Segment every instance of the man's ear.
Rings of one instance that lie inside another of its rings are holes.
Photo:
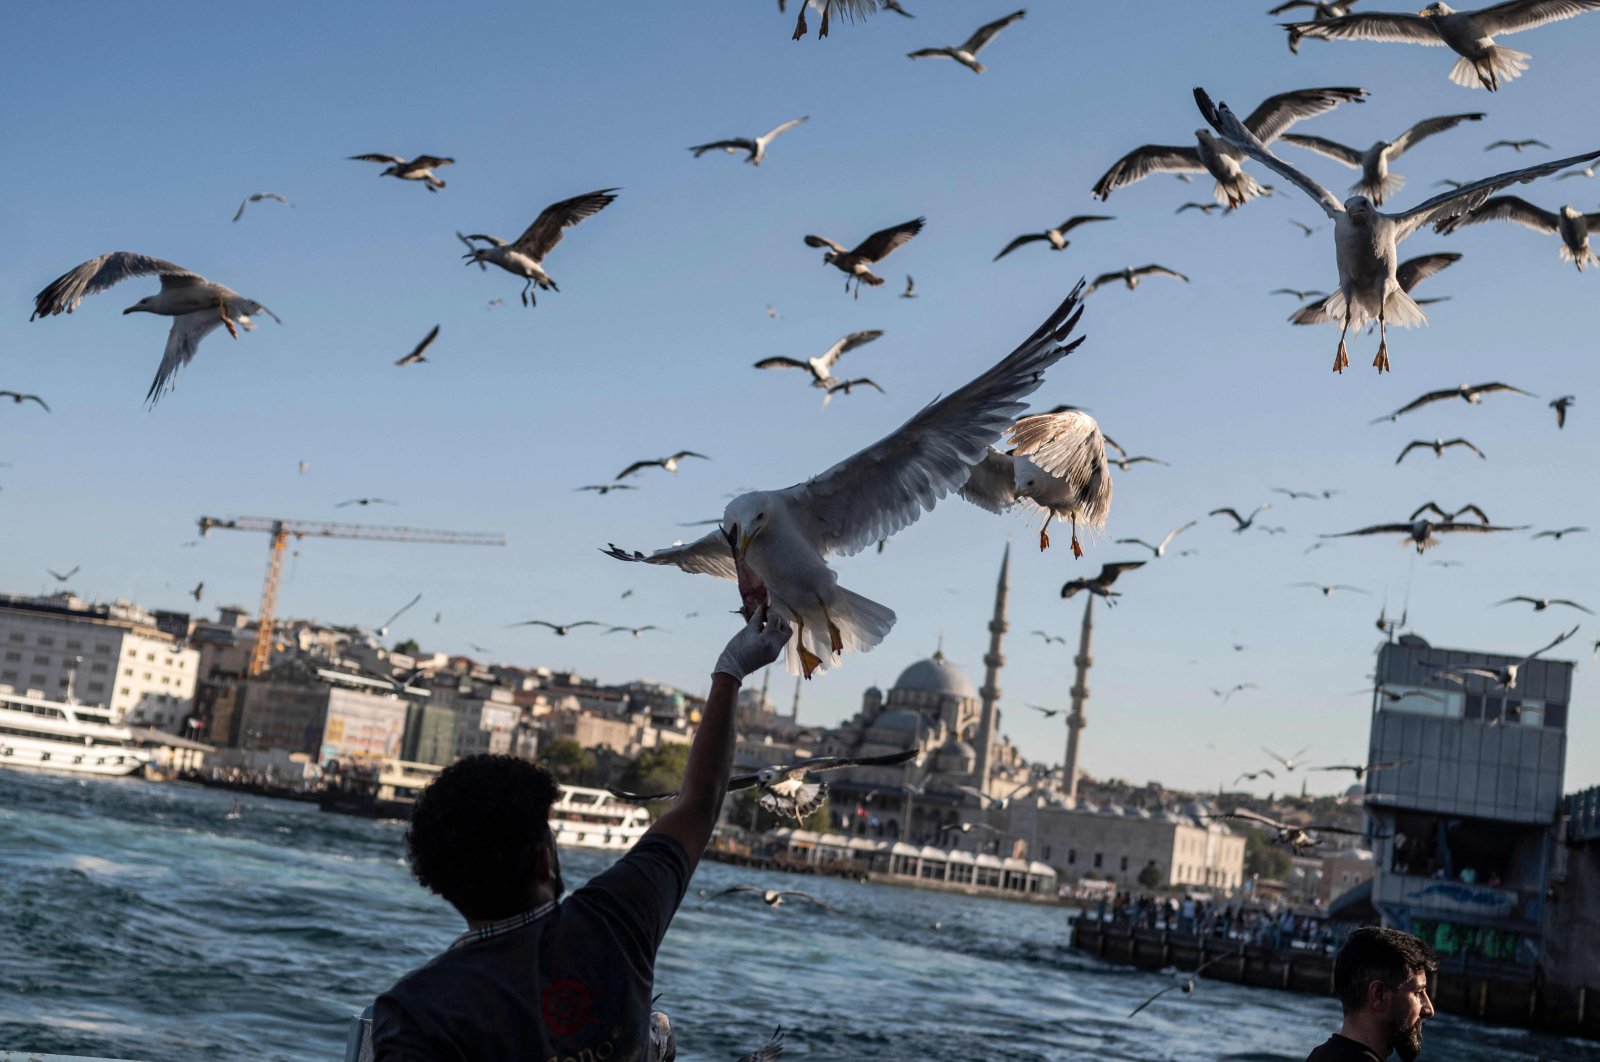
[[[1365,998],[1366,1005],[1369,1010],[1387,1011],[1390,988],[1381,978],[1374,978],[1368,983]]]
[[[544,883],[550,881],[554,876],[552,860],[552,847],[547,843],[539,846],[536,852],[535,865],[535,874],[537,883]]]

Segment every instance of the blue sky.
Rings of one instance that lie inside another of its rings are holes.
[[[1065,728],[1021,706],[1066,703],[1072,654],[1027,632],[1074,632],[1082,600],[1060,601],[1061,582],[1142,553],[1111,538],[1152,538],[1215,507],[1276,502],[1266,521],[1289,533],[1232,535],[1213,517],[1178,540],[1200,552],[1127,575],[1120,607],[1099,610],[1085,767],[1095,774],[1207,788],[1266,762],[1257,746],[1313,746],[1312,760],[1352,762],[1366,751],[1366,685],[1383,597],[1435,645],[1516,652],[1538,647],[1578,618],[1586,628],[1556,656],[1580,661],[1570,730],[1568,789],[1600,782],[1589,651],[1600,621],[1488,605],[1515,593],[1599,603],[1593,534],[1537,543],[1522,535],[1448,542],[1424,560],[1384,539],[1346,540],[1304,556],[1315,536],[1403,518],[1424,501],[1481,504],[1497,523],[1600,527],[1594,491],[1594,277],[1557,260],[1557,239],[1503,224],[1414,237],[1404,249],[1465,254],[1421,293],[1446,296],[1424,329],[1393,334],[1391,376],[1370,370],[1376,337],[1353,342],[1351,371],[1332,376],[1335,328],[1290,328],[1279,286],[1328,288],[1334,272],[1327,230],[1305,239],[1288,222],[1326,223],[1292,188],[1226,217],[1172,212],[1211,189],[1158,175],[1095,204],[1087,190],[1112,161],[1140,143],[1191,143],[1196,83],[1244,112],[1275,91],[1358,84],[1373,95],[1298,128],[1363,146],[1432,115],[1484,109],[1490,117],[1423,143],[1396,166],[1411,179],[1393,206],[1414,205],[1439,177],[1474,178],[1542,156],[1483,151],[1493,138],[1541,137],[1563,156],[1600,146],[1581,121],[1600,18],[1580,18],[1515,37],[1532,68],[1496,96],[1452,86],[1443,49],[1307,42],[1296,59],[1258,4],[1037,5],[984,52],[988,73],[903,58],[914,47],[954,43],[1010,6],[930,0],[795,44],[772,3],[280,5],[247,13],[202,4],[33,6],[10,11],[0,66],[0,112],[14,143],[0,218],[10,252],[0,263],[0,387],[43,393],[56,409],[0,408],[0,505],[7,514],[0,587],[30,593],[76,563],[79,592],[180,609],[201,579],[210,603],[257,603],[266,541],[221,531],[189,550],[197,516],[247,514],[506,532],[505,550],[311,540],[295,547],[280,612],[373,626],[419,591],[424,599],[393,631],[441,651],[488,645],[500,659],[702,687],[737,605],[729,583],[606,560],[595,547],[653,548],[698,533],[677,523],[717,516],[735,487],[781,487],[828,467],[991,364],[1036,327],[1080,275],[1160,261],[1193,279],[1097,293],[1083,317],[1084,346],[1053,369],[1036,402],[1085,405],[1123,445],[1171,461],[1118,474],[1109,533],[1076,562],[1061,544],[1041,556],[1027,525],[950,500],[877,553],[838,561],[842,583],[896,608],[900,624],[882,646],[809,684],[801,717],[832,723],[938,643],[979,680],[997,561],[1009,535],[1016,545],[1003,727],[1030,757],[1059,761]],[[145,279],[87,299],[75,315],[28,323],[33,293],[77,262],[116,248],[166,257],[263,302],[283,317],[236,342],[215,333],[153,413],[141,409],[168,323],[119,312],[156,288]],[[550,201],[619,186],[617,203],[572,231],[546,264],[562,288],[523,310],[511,275],[462,267],[454,229],[514,236]],[[801,236],[815,231],[845,242],[921,214],[927,229],[883,264],[891,285],[852,299]],[[803,378],[749,368],[765,355],[809,356],[862,327],[886,333],[842,364],[888,390],[842,397],[824,412]],[[1431,388],[1499,378],[1542,396],[1439,405],[1381,427],[1366,422]],[[437,196],[344,157],[369,151],[454,155]],[[812,122],[778,139],[761,168],[684,149],[712,138],[755,134],[804,113]],[[681,447],[713,457],[602,498],[572,490]],[[1059,255],[1031,246],[991,264],[1009,238],[1077,213],[1111,213]],[[532,617],[662,625],[670,636],[566,637],[505,624]],[[1597,209],[1600,182],[1568,179],[1518,189],[1537,204]],[[1407,440],[1465,434],[1489,455],[1417,455],[1393,465]],[[1287,145],[1281,151],[1342,194],[1351,171]],[[392,366],[436,322],[443,329],[424,366]],[[1354,583],[1373,592],[1325,599],[1290,582]],[[1334,501],[1288,501],[1269,487],[1343,490]],[[1580,397],[1561,433],[1544,401],[1569,392]],[[229,223],[242,196],[271,190],[297,204],[258,203]],[[394,508],[334,509],[340,499],[395,498]],[[1259,684],[1221,707],[1208,688]],[[1343,775],[1315,775],[1313,790],[1342,788]],[[894,297],[910,272],[922,298]]]

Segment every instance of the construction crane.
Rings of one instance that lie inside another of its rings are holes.
[[[505,546],[507,541],[502,533],[461,532],[307,521],[247,516],[222,518],[203,516],[198,521],[201,536],[206,538],[213,529],[266,533],[270,535],[269,556],[260,604],[257,633],[247,672],[252,677],[262,674],[269,660],[282,562],[289,538],[319,537],[404,542],[464,545]]]

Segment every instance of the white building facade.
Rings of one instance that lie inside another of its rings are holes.
[[[180,732],[192,710],[200,654],[157,625],[155,615],[130,603],[89,604],[68,593],[47,598],[0,595],[0,685],[18,693],[56,700],[71,698],[78,703],[109,708],[114,723],[138,724],[170,732]]]

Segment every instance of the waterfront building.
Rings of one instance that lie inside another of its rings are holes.
[[[446,767],[456,759],[457,743],[457,714],[454,709],[427,701],[415,701],[407,704],[407,714],[402,746],[402,758],[407,761]]]
[[[407,719],[407,701],[393,693],[390,684],[301,661],[288,661],[243,684],[237,731],[239,747],[249,750],[280,750],[307,755],[314,763],[365,761],[400,758]]]
[[[1070,802],[1041,797],[1012,806],[1009,829],[1012,835],[1028,840],[1035,858],[1056,868],[1064,881],[1107,880],[1129,889],[1140,887],[1140,875],[1153,866],[1154,874],[1145,876],[1159,885],[1229,893],[1243,884],[1245,839],[1220,823],[1199,818],[1209,810],[1194,802],[1176,809],[1152,810],[1109,802],[1097,806],[1086,801]]]
[[[76,703],[108,709],[113,724],[137,724],[169,732],[180,731],[193,710],[199,655],[184,645],[177,614],[158,615],[129,602],[89,603],[68,592],[45,597],[0,595],[0,684],[19,694],[54,700],[72,699]]]
[[[1372,901],[1386,924],[1423,936],[1447,959],[1493,961],[1529,966],[1540,958],[1540,932],[1561,803],[1572,662],[1438,648],[1412,633],[1379,648],[1368,764],[1399,764],[1367,773],[1364,802],[1376,839]],[[1512,685],[1461,668],[1483,669],[1491,672],[1517,667]]]

